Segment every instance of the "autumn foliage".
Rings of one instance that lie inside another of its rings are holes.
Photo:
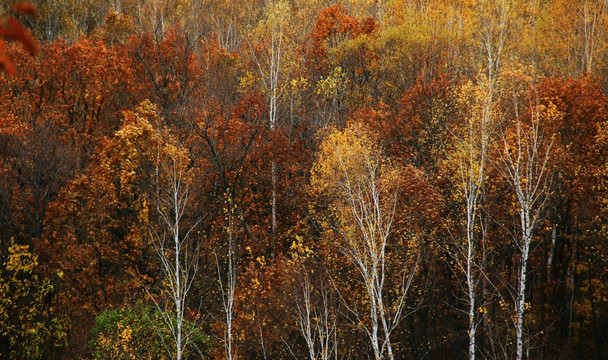
[[[3,5],[0,20],[0,359],[163,359],[169,357],[231,359],[465,359],[604,359],[608,357],[608,165],[608,9],[604,2],[587,0],[539,2],[517,0],[443,1],[313,1],[57,0]],[[188,343],[175,342],[182,330]]]
[[[0,71],[5,71],[11,74],[15,74],[16,70],[13,60],[6,55],[7,41],[15,41],[21,43],[23,46],[30,54],[35,55],[38,50],[38,45],[34,39],[30,31],[25,28],[15,17],[3,13],[0,18]],[[37,13],[36,8],[30,4],[24,3],[19,3],[11,6],[11,11],[18,14],[22,14],[31,17],[35,17]]]

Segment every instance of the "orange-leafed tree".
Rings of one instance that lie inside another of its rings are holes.
[[[94,317],[107,307],[131,303],[145,284],[150,284],[155,264],[153,251],[148,239],[148,233],[152,184],[155,172],[154,160],[156,155],[158,137],[153,125],[158,120],[150,103],[143,103],[137,110],[124,112],[124,123],[113,137],[103,142],[99,148],[99,152],[84,172],[68,183],[59,196],[49,207],[47,213],[47,229],[44,237],[37,245],[44,259],[45,274],[57,283],[55,306],[61,315],[71,320],[69,332],[70,352],[73,356],[82,356]]]
[[[348,9],[344,5],[336,4],[325,9],[319,13],[313,29],[303,47],[306,83],[310,83],[309,92],[315,102],[308,105],[315,110],[314,121],[322,125],[336,121],[344,120],[351,106],[357,107],[356,101],[366,100],[354,89],[361,86],[363,91],[367,81],[371,79],[369,69],[375,60],[369,36],[374,33],[377,28],[377,23],[371,18],[359,19],[350,15]]]
[[[126,46],[127,56],[130,60],[136,75],[136,81],[141,84],[144,97],[158,106],[159,116],[176,131],[176,135],[182,139],[187,135],[183,133],[192,123],[201,102],[194,100],[202,97],[203,81],[205,72],[194,53],[194,47],[198,43],[193,36],[184,32],[179,22],[162,32],[144,33],[140,36],[130,38]]]
[[[14,45],[8,47],[9,55],[27,70],[12,76],[0,75],[0,109],[4,115],[0,122],[3,146],[0,165],[4,169],[0,175],[4,184],[1,206],[7,206],[7,216],[3,218],[8,237],[13,236],[29,241],[40,237],[43,231],[46,208],[55,198],[65,183],[83,170],[89,161],[101,138],[112,134],[120,126],[120,110],[132,106],[136,98],[130,95],[136,88],[130,77],[129,67],[117,48],[107,48],[99,41],[84,41],[71,45],[59,41],[43,46],[39,56],[34,59]],[[102,81],[107,75],[111,81]]]
[[[599,294],[605,293],[606,263],[602,258],[605,251],[603,243],[604,236],[602,231],[605,214],[602,210],[605,189],[603,180],[605,165],[605,125],[608,118],[608,100],[599,85],[590,78],[574,79],[546,78],[537,87],[542,106],[554,106],[562,114],[554,122],[547,124],[555,134],[555,159],[556,165],[552,198],[549,204],[548,226],[551,240],[546,242],[542,260],[546,265],[547,283],[543,288],[548,307],[559,324],[547,341],[554,346],[560,346],[557,338],[568,338],[567,331],[571,331],[572,356],[581,356],[593,347],[595,359],[605,357],[605,339],[596,335],[605,330],[603,319],[606,315],[603,299]],[[571,309],[575,316],[571,318],[560,315],[558,309]],[[575,301],[570,303],[564,301],[570,295]]]

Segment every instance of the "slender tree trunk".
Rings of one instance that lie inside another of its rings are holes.
[[[290,12],[288,1],[280,0],[266,0],[267,17],[264,27],[269,26],[263,31],[265,35],[264,42],[268,47],[262,54],[258,54],[253,47],[251,52],[261,78],[261,82],[266,93],[269,109],[269,126],[271,134],[280,126],[278,117],[280,101],[288,75],[283,63],[285,53],[290,47],[287,41],[285,27],[289,26]],[[277,236],[277,202],[278,193],[277,189],[279,168],[275,156],[271,160],[271,242],[270,246],[271,256],[275,255]]]
[[[272,252],[273,257],[274,255],[277,238],[277,161],[273,158],[271,167],[272,185],[272,207],[271,211],[272,211],[271,215],[272,237],[272,246],[271,248]]]
[[[476,316],[477,311],[476,298],[476,288],[478,280],[475,271],[476,250],[477,248],[475,241],[475,221],[479,197],[479,188],[476,181],[478,181],[480,186],[483,179],[483,169],[485,157],[485,144],[484,144],[479,165],[480,167],[478,179],[473,177],[472,170],[469,175],[469,191],[467,197],[467,223],[466,228],[467,234],[466,273],[468,304],[468,330],[469,344],[468,351],[470,360],[474,360],[476,353],[476,331],[477,327]],[[471,160],[470,169],[473,169],[474,161]],[[482,138],[486,135],[482,133]]]
[[[234,260],[234,250],[232,226],[232,205],[229,210],[228,223],[229,242],[228,245],[228,287],[225,301],[226,323],[226,332],[227,354],[226,358],[229,360],[233,360],[233,339],[232,328],[234,304],[236,281],[236,272]]]
[[[164,330],[156,329],[170,357],[179,360],[183,358],[185,349],[190,342],[190,337],[194,328],[184,329],[187,296],[198,271],[198,260],[200,245],[198,241],[192,250],[189,245],[191,239],[190,234],[202,219],[198,220],[183,233],[181,229],[183,218],[187,208],[189,198],[188,183],[186,171],[190,158],[177,154],[171,154],[170,164],[160,163],[161,154],[159,149],[156,172],[157,189],[156,200],[156,207],[160,221],[159,228],[151,227],[151,236],[157,254],[159,258],[164,279],[163,283],[167,284],[169,296],[166,304],[161,304],[155,297],[151,297],[162,317],[164,324],[169,331],[171,338],[171,345],[165,339],[166,335]]]
[[[466,277],[466,295],[468,303],[467,315],[468,319],[468,360],[475,360],[477,351],[476,332],[479,322],[478,317],[477,288],[481,274],[483,270],[479,252],[479,240],[477,236],[476,227],[478,212],[485,180],[485,168],[490,137],[490,129],[494,119],[495,100],[497,89],[497,81],[501,65],[502,53],[506,40],[507,16],[508,10],[504,0],[491,0],[486,4],[490,9],[490,16],[482,20],[481,38],[487,70],[484,81],[482,95],[479,100],[482,104],[481,112],[478,116],[479,124],[475,124],[476,119],[469,119],[468,141],[470,147],[464,173],[463,183],[466,202],[466,248],[463,252],[466,257],[466,264],[463,269]]]
[[[182,308],[183,304],[182,303],[181,273],[180,254],[181,246],[180,248],[179,229],[179,211],[175,211],[174,224],[175,229],[174,232],[175,262],[174,267],[175,271],[174,275],[176,284],[175,289],[176,324],[176,360],[181,360],[182,354],[182,317],[183,313]],[[173,200],[176,210],[178,207],[178,192],[176,188],[177,184],[174,183]]]
[[[270,129],[272,136],[277,126],[278,98],[279,77],[281,69],[283,30],[279,22],[273,21],[273,25],[271,43],[270,66],[269,70],[270,74]],[[272,244],[271,250],[274,257],[277,235],[277,162],[273,156],[271,173],[272,181],[272,210],[271,208]],[[279,24],[278,30],[274,27]]]
[[[552,145],[554,139],[545,139],[540,132],[541,113],[538,105],[531,109],[531,121],[529,129],[523,130],[520,119],[516,119],[516,142],[510,146],[503,135],[505,150],[502,156],[503,167],[501,171],[511,187],[517,200],[521,235],[520,239],[515,239],[521,251],[520,265],[518,277],[518,290],[515,305],[515,315],[514,324],[516,332],[516,360],[522,360],[524,348],[524,322],[526,306],[526,289],[527,267],[530,252],[533,233],[540,221],[544,208],[549,197],[548,191],[550,182],[550,172],[548,168],[548,162]]]
[[[467,310],[462,310],[467,314],[468,328],[468,354],[469,360],[474,360],[477,352],[476,332],[479,322],[478,317],[484,314],[478,315],[477,292],[482,263],[483,252],[480,248],[480,229],[483,228],[482,219],[478,219],[478,215],[485,182],[485,167],[487,159],[487,150],[490,139],[490,131],[493,115],[494,79],[489,78],[481,86],[486,86],[479,101],[484,104],[480,113],[466,119],[467,132],[457,141],[461,141],[467,151],[459,162],[460,168],[459,172],[462,189],[465,201],[466,223],[464,227],[466,239],[465,245],[460,245],[460,241],[456,241],[456,252],[452,255],[456,258],[459,268],[463,273],[466,283],[466,296]]]
[[[531,235],[532,228],[529,219],[529,209],[524,209],[521,214],[522,234],[522,251],[520,268],[518,290],[516,313],[516,360],[521,360],[523,355],[523,325],[524,323],[523,318],[526,307],[525,300],[526,281],[527,273],[527,262],[528,262],[530,246],[532,234]]]
[[[227,191],[228,201],[228,208],[227,213],[228,223],[227,234],[228,232],[227,261],[225,275],[222,270],[218,256],[215,253],[216,267],[219,284],[219,288],[221,295],[221,300],[224,312],[225,321],[224,342],[225,359],[229,360],[233,360],[235,351],[234,347],[233,328],[234,310],[235,296],[237,281],[235,249],[233,229],[233,214],[234,210],[231,193]]]
[[[469,359],[474,360],[476,351],[476,328],[477,328],[475,319],[476,311],[476,291],[474,286],[475,280],[472,273],[472,245],[469,239],[468,246],[469,250],[468,254],[467,265],[467,279],[468,287],[469,309],[468,313],[469,327],[469,346],[468,350],[469,354]]]
[[[367,153],[366,164],[367,179],[345,184],[352,214],[361,233],[361,238],[354,241],[351,248],[347,248],[345,253],[351,262],[358,267],[366,287],[370,302],[369,311],[370,328],[367,330],[376,360],[383,359],[385,351],[391,360],[394,358],[390,336],[394,325],[400,321],[403,304],[403,298],[398,299],[395,304],[396,310],[395,315],[390,319],[384,308],[385,295],[384,290],[386,271],[386,251],[388,239],[392,231],[392,221],[395,213],[397,201],[397,193],[382,195],[377,183],[378,160],[370,158]],[[403,284],[403,297],[407,291],[407,287]],[[367,199],[364,193],[371,193],[371,199]]]
[[[297,296],[295,306],[297,327],[305,341],[308,349],[308,356],[310,360],[329,360],[336,350],[335,333],[336,335],[336,321],[333,315],[334,311],[330,307],[329,295],[322,281],[319,285],[319,293],[314,293],[313,289],[318,288],[312,286],[309,274],[302,263],[299,271],[301,271],[294,293],[301,296]]]

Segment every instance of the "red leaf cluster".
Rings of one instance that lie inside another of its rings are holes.
[[[14,75],[16,72],[15,64],[6,54],[7,41],[15,41],[20,43],[32,56],[38,53],[38,45],[30,31],[25,28],[17,19],[11,16],[5,14],[0,16],[0,71],[5,71],[10,74]],[[32,5],[25,3],[21,3],[13,6],[12,11],[16,13],[20,13],[32,17],[36,17],[36,10]]]

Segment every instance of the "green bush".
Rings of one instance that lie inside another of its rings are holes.
[[[175,354],[175,344],[169,328],[163,320],[159,310],[150,308],[142,303],[138,303],[134,306],[113,310],[106,310],[97,317],[95,325],[91,332],[91,338],[89,345],[93,359],[109,359],[124,360],[138,359],[160,360],[173,358],[169,354]],[[191,322],[185,322],[183,326],[183,332],[189,335],[189,342],[183,354],[183,359],[203,359],[207,353],[210,345],[209,338]]]

